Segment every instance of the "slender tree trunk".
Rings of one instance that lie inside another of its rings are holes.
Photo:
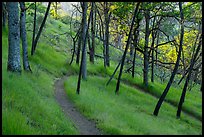
[[[75,52],[76,48],[76,42],[77,41],[73,40],[73,44],[74,48],[73,46],[73,51],[71,60],[69,64],[71,65],[74,59],[74,55],[76,51]]]
[[[36,31],[36,14],[37,10],[36,3],[35,1],[35,6],[34,17],[33,28],[33,32],[32,43],[31,56],[33,54],[34,48],[34,44],[36,33],[35,35]]]
[[[86,2],[84,2],[83,18],[82,25],[83,23],[82,27],[83,25],[82,38],[82,45],[83,45],[82,49],[83,47],[82,51],[83,49],[82,56],[83,56],[81,64],[82,66],[82,79],[86,79],[87,77],[87,69],[86,65],[87,67],[86,60],[86,52],[87,54],[86,45],[86,39],[88,34],[89,33],[85,31],[88,30],[87,23],[87,19],[86,21],[87,15],[88,3]]]
[[[81,19],[80,31],[78,41],[77,55],[76,58],[76,64],[80,65],[79,64],[80,56],[81,45],[82,41],[82,29],[83,31],[82,25],[82,21]]]
[[[20,2],[21,13],[20,20],[20,31],[22,43],[23,55],[23,64],[24,70],[28,71],[32,71],[31,70],[28,59],[27,41],[26,26],[26,15],[25,2]]]
[[[49,11],[50,10],[51,2],[49,2],[48,5],[45,15],[39,30],[34,42],[33,47],[31,51],[31,55],[33,55],[35,51],[37,44],[41,34],[45,24]]]
[[[92,51],[92,47],[91,42],[90,38],[91,40],[90,35],[88,32],[87,37],[88,41],[89,53],[89,59],[91,62],[91,56],[92,52],[91,54]]]
[[[104,62],[104,66],[106,69],[106,63],[107,65],[106,60],[106,50],[105,41],[104,30],[103,21],[99,11],[97,7],[96,8],[97,12],[99,16],[100,22],[101,22],[100,25],[100,39],[104,40],[103,41],[103,45],[104,49],[103,47]],[[96,5],[95,4],[95,6],[96,6]]]
[[[104,45],[106,50],[105,51],[105,56],[103,57],[106,57],[106,66],[108,66],[109,68],[110,64],[109,49],[109,26],[110,18],[108,13],[109,11],[108,6],[108,2],[104,2],[105,10],[104,8],[104,12],[105,16],[104,14],[105,18],[105,45]]]
[[[95,31],[96,17],[95,8],[95,4],[96,3],[92,2],[92,8],[93,12],[92,10],[93,13],[91,19],[91,26],[92,40],[92,46],[90,52],[90,60],[94,65],[94,61],[95,49]]]
[[[82,56],[81,61],[79,74],[78,79],[78,81],[76,93],[78,94],[80,93],[80,89],[81,77],[81,75],[84,80],[86,77],[86,68],[82,68],[85,67],[86,67],[86,56],[85,58],[86,54],[86,35],[88,32],[87,33],[88,28],[86,23],[86,19],[87,13],[88,4],[87,2],[83,2],[82,7],[83,12],[82,21],[82,41],[83,45],[82,50]]]
[[[180,99],[177,112],[177,118],[180,118],[181,113],[182,105],[184,102],[185,97],[189,81],[191,77],[192,70],[195,63],[195,61],[200,50],[201,44],[202,39],[201,38],[203,37],[200,37],[199,45],[198,46],[196,50],[196,52],[193,58],[193,54],[192,57],[191,62],[187,78],[186,79],[182,93]]]
[[[6,6],[5,2],[2,2],[2,24],[4,28],[6,25],[6,17],[7,13],[6,10]]]
[[[165,89],[164,90],[164,91],[159,99],[158,103],[157,104],[153,113],[156,117],[158,115],[159,111],[160,108],[168,92],[173,81],[178,69],[179,65],[179,63],[181,55],[183,41],[184,31],[184,25],[183,23],[184,19],[182,10],[182,6],[181,2],[179,2],[179,6],[181,21],[181,27],[180,42],[179,49],[177,58],[176,63],[170,78],[168,83]]]
[[[139,23],[138,21],[137,28],[135,29],[134,36],[134,52],[133,63],[132,76],[134,79],[134,73],[135,75],[134,71],[135,73],[135,68],[136,54],[136,48],[138,44],[139,32],[138,27],[139,29]]]
[[[108,85],[114,76],[118,69],[121,63],[122,59],[121,59],[116,68],[111,76],[109,80],[106,84],[107,87]]]
[[[157,45],[159,44],[159,34],[160,32],[158,30],[157,35],[156,47],[155,51],[156,51],[155,59],[156,57],[155,64],[157,68],[158,66],[158,49]]]
[[[21,72],[20,54],[20,35],[19,18],[19,13],[18,2],[7,2],[8,18],[8,33],[9,31],[8,38],[8,45],[9,43],[8,52],[8,58],[7,69],[8,71],[17,72]]]
[[[149,35],[149,27],[150,15],[150,11],[147,9],[145,12],[146,27],[145,36],[145,40],[144,55],[144,62],[143,77],[143,82],[146,88],[148,85],[148,68],[149,64],[148,59],[148,49]]]
[[[134,44],[131,44],[130,47],[130,53],[129,51],[130,55],[130,59],[133,60],[134,56],[134,52],[133,54],[134,48]]]
[[[124,64],[127,51],[129,47],[131,37],[132,33],[132,31],[133,27],[137,12],[138,12],[138,7],[139,9],[140,2],[138,2],[136,7],[134,13],[131,25],[129,34],[127,42],[124,53],[122,59],[120,70],[117,83],[116,88],[116,89],[115,93],[118,94],[120,84],[120,80],[122,75],[122,72]]]
[[[157,32],[153,33],[153,30],[152,33],[152,43],[151,48],[152,52],[151,50],[152,55],[152,59],[151,66],[152,67],[151,70],[151,82],[154,82],[154,54],[155,50],[154,52],[154,46],[155,38],[157,34]]]
[[[71,35],[73,42],[73,47],[74,45],[73,50],[73,51],[71,60],[69,64],[71,65],[74,59],[74,57],[76,50],[76,44],[77,40],[79,37],[80,29],[76,32],[78,33],[74,36],[76,37],[72,37]]]

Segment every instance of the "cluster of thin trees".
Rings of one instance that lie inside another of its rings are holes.
[[[2,27],[6,26],[7,19],[8,21],[8,33],[9,31],[8,40],[9,47],[8,50],[8,57],[7,70],[10,71],[15,72],[19,72],[21,73],[20,52],[20,40],[22,41],[23,65],[24,70],[27,71],[32,72],[30,65],[29,66],[28,53],[27,37],[26,28],[26,10],[31,6],[34,4],[35,8],[34,16],[34,20],[33,25],[34,23],[33,32],[33,37],[32,42],[31,55],[34,55],[38,41],[39,39],[45,24],[50,8],[51,2],[48,3],[48,6],[44,17],[40,27],[36,35],[36,13],[37,11],[36,2],[27,7],[25,6],[25,2],[2,2]],[[20,8],[20,19],[19,16],[19,6]]]
[[[137,51],[143,56],[143,82],[145,87],[148,87],[149,81],[149,71],[151,65],[151,82],[154,82],[154,72],[155,70],[154,65],[158,70],[158,66],[169,68],[165,65],[174,65],[171,75],[164,91],[159,99],[154,111],[153,114],[157,116],[160,108],[173,82],[176,75],[183,68],[182,78],[180,79],[179,84],[185,79],[183,89],[178,106],[177,117],[180,117],[182,106],[190,80],[192,75],[198,75],[202,66],[202,60],[200,59],[202,55],[201,48],[202,50],[202,33],[201,29],[202,23],[201,19],[197,21],[186,20],[184,17],[186,12],[182,2],[172,3],[167,3],[137,2],[133,2],[127,3],[131,6],[125,11],[123,10],[124,6],[120,3],[106,2],[80,2],[80,6],[76,6],[77,11],[81,14],[81,21],[76,25],[78,30],[75,35],[71,35],[74,47],[70,64],[72,63],[76,54],[76,64],[80,65],[77,88],[76,93],[80,94],[80,88],[81,78],[85,80],[87,79],[87,53],[89,54],[90,62],[94,63],[95,56],[99,56],[95,54],[95,47],[96,45],[95,38],[99,38],[103,43],[103,55],[104,67],[110,67],[110,55],[109,50],[110,42],[111,28],[124,25],[128,28],[123,30],[127,37],[123,54],[107,84],[108,85],[118,70],[119,69],[115,93],[118,94],[122,75],[127,57],[128,50],[130,50],[131,62],[132,64],[130,69],[132,73],[132,77],[135,78],[135,64]],[[26,11],[29,7],[26,8],[24,2],[2,2],[2,24],[5,28],[7,13],[8,15],[8,28],[9,32],[8,39],[9,44],[8,55],[8,63],[7,67],[8,71],[21,72],[20,57],[20,39],[22,40],[23,58],[23,62],[24,70],[31,71],[28,59],[26,28]],[[184,51],[183,49],[186,23],[193,22],[199,27],[195,28],[197,31],[195,42],[192,46],[192,52],[190,62],[186,66],[184,59]],[[33,2],[34,6],[33,33],[31,55],[34,55],[38,41],[43,29],[51,6],[51,2],[48,3],[46,12],[42,22],[37,33],[36,32],[36,13],[37,11],[36,2]],[[169,43],[177,48],[177,57],[175,63],[163,62],[158,59],[159,52],[158,48]],[[176,21],[178,25],[179,38],[178,42],[168,34],[164,30],[164,22],[169,19],[169,18]],[[169,11],[177,8],[180,9],[171,13]],[[141,46],[141,41],[142,37],[144,40],[143,46]],[[74,24],[70,21],[70,30]],[[120,16],[122,13],[127,15],[127,17]],[[170,10],[167,12],[160,12],[166,9]],[[20,19],[19,16],[19,5],[20,7]],[[89,52],[87,52],[87,47],[89,48]],[[119,31],[117,33],[121,35]]]
[[[134,77],[135,69],[136,51],[137,51],[143,54],[143,82],[146,88],[148,85],[148,75],[151,62],[151,82],[154,82],[154,66],[161,65],[174,65],[170,78],[168,82],[164,91],[158,101],[153,114],[157,116],[160,108],[173,82],[175,77],[179,72],[179,67],[185,67],[184,60],[183,62],[184,56],[182,56],[183,51],[184,27],[185,23],[183,10],[182,6],[182,2],[174,3],[170,6],[174,7],[174,8],[178,7],[179,11],[178,13],[170,14],[158,14],[160,10],[163,10],[170,5],[151,5],[151,3],[142,2],[138,2],[133,4],[134,10],[132,13],[131,22],[129,26],[128,38],[127,39],[123,55],[118,64],[115,70],[107,83],[107,86],[119,68],[119,71],[115,93],[118,94],[119,92],[120,83],[127,54],[129,48],[132,55],[132,77]],[[82,79],[86,79],[87,75],[86,68],[86,55],[87,51],[86,47],[86,39],[90,40],[89,28],[91,23],[92,44],[89,48],[90,52],[90,61],[94,63],[91,59],[91,55],[95,56],[94,55],[94,47],[95,37],[96,15],[94,19],[93,17],[98,13],[98,20],[99,32],[100,38],[104,44],[103,53],[104,57],[104,67],[110,66],[109,48],[110,44],[109,40],[110,34],[109,29],[111,18],[112,12],[110,11],[110,7],[114,3],[103,2],[99,3],[91,2],[81,2],[81,9],[82,19],[79,30],[80,31],[77,50],[78,50],[76,63],[79,63],[80,49],[82,44],[82,53],[79,76],[78,79],[77,92],[79,95],[80,87],[81,76],[82,74]],[[197,38],[194,45],[192,45],[193,49],[188,69],[185,69],[182,77],[179,83],[186,77],[178,107],[177,113],[177,117],[180,117],[181,109],[184,102],[185,96],[189,82],[191,78],[192,73],[199,73],[194,68],[196,62],[200,68],[202,62],[198,61],[201,56],[202,33],[199,26],[197,36]],[[158,59],[158,47],[169,43],[177,47],[177,55],[176,62],[174,63],[163,62]],[[178,28],[180,25],[180,38],[178,43],[175,39],[170,39],[170,35],[163,31],[161,26],[162,26],[163,21],[168,18],[172,18],[179,22]],[[145,47],[141,48],[139,40],[141,33],[141,28],[145,28],[144,42],[144,46]],[[161,35],[165,36],[167,40],[166,42],[160,43]],[[96,5],[100,5],[104,9],[103,11]],[[88,5],[90,5],[90,12],[88,15]],[[201,27],[201,19],[197,24]],[[149,44],[150,38],[151,33],[151,44]],[[151,13],[156,9],[156,12]],[[182,61],[183,64],[179,63]],[[103,14],[103,16],[100,15]],[[104,17],[104,19],[101,18]],[[74,49],[75,52],[75,46]]]

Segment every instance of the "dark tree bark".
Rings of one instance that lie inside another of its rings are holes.
[[[34,41],[34,43],[31,51],[31,55],[33,55],[35,52],[36,47],[41,34],[45,24],[49,11],[50,10],[51,2],[49,2],[48,5],[45,15],[39,30],[37,35]]]
[[[151,50],[152,56],[151,69],[151,82],[154,82],[154,54],[155,50],[154,52],[155,48],[154,47],[155,39],[157,35],[157,29],[156,31],[152,31],[152,39]],[[155,27],[156,16],[155,18],[154,16],[153,27]]]
[[[31,70],[28,59],[28,51],[27,46],[28,48],[27,41],[26,26],[26,13],[25,2],[20,2],[21,13],[20,20],[20,31],[22,43],[23,55],[23,64],[24,70],[32,72],[31,71]]]
[[[139,32],[138,27],[139,29],[139,22],[138,20],[137,27],[135,30],[134,35],[134,50],[133,63],[132,72],[132,76],[134,79],[134,73],[135,75],[134,71],[135,73],[135,68],[136,54],[136,48],[138,44]]]
[[[143,77],[143,82],[146,88],[148,85],[148,69],[149,63],[148,59],[149,61],[148,56],[148,49],[149,35],[150,33],[149,28],[150,16],[150,12],[147,8],[145,11],[146,30],[145,31],[145,40],[144,55],[144,62]]]
[[[158,30],[157,34],[157,38],[155,39],[157,39],[156,43],[155,54],[156,52],[155,59],[155,63],[156,67],[158,67],[158,63],[157,65],[158,61],[157,62],[158,58],[158,46],[157,46],[159,43],[159,35],[160,35]]]
[[[180,42],[179,49],[177,58],[176,63],[170,78],[168,83],[165,89],[164,90],[164,91],[159,99],[157,104],[153,113],[156,117],[157,116],[159,112],[159,110],[168,92],[170,88],[176,74],[179,66],[179,63],[181,55],[183,41],[184,31],[184,26],[183,22],[184,20],[182,8],[182,4],[183,3],[179,2],[179,6],[181,21],[181,27]]]
[[[73,38],[72,34],[71,37],[73,41],[73,51],[71,60],[69,64],[71,65],[74,59],[74,55],[76,51],[76,44],[78,37],[79,39],[80,28],[77,32],[77,33]]]
[[[78,79],[78,81],[76,93],[78,94],[80,93],[80,89],[81,77],[81,75],[83,79],[86,79],[86,36],[88,32],[87,32],[88,30],[86,18],[87,14],[88,3],[87,2],[83,2],[82,5],[83,14],[82,19],[82,41],[83,45],[82,50],[82,56],[81,61],[79,74]]]
[[[130,60],[133,60],[134,56],[134,52],[133,54],[134,48],[134,44],[131,44],[130,47],[130,53],[129,51],[130,55]]]
[[[108,2],[104,2],[104,9],[105,23],[105,37],[104,42],[105,52],[105,56],[103,57],[106,57],[106,66],[108,66],[109,68],[110,64],[110,60],[109,49],[109,31],[110,17],[110,13],[108,13],[109,11]]]
[[[32,52],[34,51],[34,44],[36,33],[35,35],[36,31],[36,14],[37,10],[36,3],[35,1],[35,5],[34,18],[33,27],[33,31],[32,44],[31,54],[32,56]]]
[[[122,72],[124,64],[127,51],[129,47],[129,45],[131,41],[130,38],[131,40],[132,31],[134,23],[136,16],[137,13],[139,8],[140,2],[138,2],[136,7],[134,13],[131,25],[129,34],[127,42],[124,53],[122,57],[122,60],[119,74],[117,83],[116,88],[116,89],[115,93],[118,94],[120,84],[120,80],[122,75]]]
[[[194,56],[192,54],[192,57],[189,70],[188,75],[186,79],[182,93],[180,99],[177,112],[177,118],[180,118],[181,113],[182,105],[184,102],[187,89],[189,81],[191,77],[191,72],[192,74],[193,67],[195,63],[196,57],[197,57],[200,50],[200,48],[202,44],[201,45],[202,37],[201,35],[200,39],[199,44],[196,50],[196,52]]]
[[[98,7],[95,5],[97,12],[99,16],[100,22],[99,21],[100,30],[99,35],[100,33],[100,40],[104,41],[103,42],[103,46],[104,46],[103,50],[104,60],[104,67],[106,67],[106,63],[107,65],[106,60],[106,49],[105,42],[104,38],[105,40],[104,32],[104,28],[103,24],[104,24],[100,13]]]
[[[111,81],[118,69],[121,63],[122,59],[121,59],[113,73],[110,78],[106,84],[107,87],[108,85]]]
[[[8,38],[8,45],[9,43],[8,52],[8,58],[7,69],[8,71],[17,72],[21,72],[20,54],[20,34],[19,17],[19,13],[18,2],[7,2],[8,18],[8,33],[9,31]]]
[[[95,4],[96,3],[92,2],[92,8],[93,12],[92,10],[93,14],[92,12],[91,23],[91,27],[92,41],[92,46],[90,52],[90,63],[91,61],[94,65],[95,48],[95,28],[96,24],[95,26],[96,22],[96,15]]]
[[[81,19],[80,31],[78,41],[77,55],[76,58],[76,64],[80,65],[79,64],[80,56],[81,45],[82,39],[82,29],[83,31],[82,25],[82,21]]]
[[[6,9],[6,3],[4,2],[2,2],[2,26],[5,27],[6,25],[7,12]]]

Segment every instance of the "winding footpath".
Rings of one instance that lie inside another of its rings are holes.
[[[73,74],[68,74],[55,81],[54,88],[55,86],[55,97],[56,99],[63,111],[72,121],[73,122],[80,133],[80,135],[102,135],[102,132],[96,127],[96,123],[94,121],[90,120],[89,120],[78,111],[73,103],[68,98],[64,88],[64,82],[68,77],[72,75]],[[126,81],[122,81],[122,83],[123,83],[130,86],[135,88],[142,92],[148,93],[150,95],[156,98],[159,98],[153,94],[152,94],[137,86],[138,85],[131,84]],[[182,110],[182,112],[201,121],[202,121],[202,118],[198,117],[191,113],[187,112],[184,110]],[[175,104],[165,100],[165,102],[169,104],[170,105],[175,107]]]
[[[76,109],[74,104],[69,100],[64,89],[64,82],[69,75],[65,75],[67,76],[64,76],[60,79],[56,81],[55,82],[55,97],[57,101],[61,107],[63,111],[72,121],[73,122],[80,133],[80,135],[102,135],[101,131],[100,130],[96,128],[96,124],[92,121],[89,120],[85,117]]]

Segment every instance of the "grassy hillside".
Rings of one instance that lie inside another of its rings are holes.
[[[7,67],[8,37],[8,30],[4,29],[2,32],[2,134],[77,134],[78,132],[74,127],[73,123],[66,117],[56,101],[54,97],[54,88],[53,86],[55,78],[60,76],[68,71],[66,63],[69,57],[63,52],[58,52],[55,48],[45,42],[48,40],[41,36],[40,41],[36,49],[36,54],[30,58],[31,40],[31,32],[28,33],[28,41],[29,57],[31,68],[34,73],[27,73],[22,71],[21,75],[12,73],[6,71]],[[55,25],[61,24],[61,22],[56,22],[52,27],[48,27],[50,23],[49,21],[46,29],[47,30],[43,32],[44,34],[48,33],[54,34],[53,31],[60,32]],[[65,30],[66,28],[62,28]]]
[[[79,110],[86,116],[91,119],[97,120],[97,126],[102,129],[107,134],[202,134],[202,125],[200,121],[187,115],[183,114],[180,120],[176,119],[175,115],[177,110],[175,107],[173,107],[166,103],[164,103],[161,109],[158,117],[153,116],[152,113],[157,101],[157,99],[149,95],[131,87],[123,84],[121,84],[120,93],[119,95],[115,95],[114,91],[115,89],[116,81],[114,80],[110,85],[106,87],[105,85],[108,79],[109,78],[105,78],[96,76],[89,76],[88,80],[82,82],[80,95],[76,95],[77,76],[72,76],[67,79],[65,86],[66,90],[69,97],[76,105]]]
[[[69,25],[65,24],[58,20],[48,17],[45,28],[40,38],[37,46],[35,55],[31,57],[30,54],[32,35],[32,24],[33,16],[27,15],[28,45],[29,60],[31,65],[32,73],[22,71],[21,75],[13,73],[7,71],[8,47],[8,32],[7,28],[2,30],[2,134],[75,134],[79,133],[69,118],[65,116],[62,110],[56,101],[54,95],[54,83],[56,79],[62,77],[62,75],[68,73],[74,75],[69,77],[65,83],[65,88],[69,98],[76,104],[77,109],[90,119],[94,119],[97,123],[97,126],[102,129],[105,134],[202,134],[202,123],[198,120],[183,113],[181,115],[181,119],[176,119],[176,114],[177,108],[172,106],[165,102],[162,106],[158,117],[152,115],[153,111],[158,99],[150,95],[132,87],[131,85],[136,85],[143,88],[142,77],[142,66],[138,65],[143,63],[141,59],[136,58],[136,75],[134,79],[127,73],[123,73],[121,87],[118,96],[114,94],[118,71],[109,86],[105,85],[118,63],[118,61],[122,55],[122,51],[110,47],[111,66],[105,69],[103,65],[103,60],[99,58],[95,58],[95,64],[91,64],[87,56],[87,65],[88,77],[87,81],[82,81],[80,96],[76,94],[76,90],[79,66],[75,64],[75,59],[71,67],[69,64],[71,57],[72,42],[69,35],[70,31]],[[196,86],[192,91],[187,93],[183,109],[191,112],[198,117],[202,117],[202,94],[198,91]],[[150,86],[146,90],[159,98],[167,82],[161,83],[156,79],[154,83],[150,82]],[[170,90],[165,100],[177,105],[182,88],[173,86]],[[103,51],[101,40],[96,39],[96,54],[102,55]],[[38,13],[38,26],[44,14]],[[128,68],[130,66],[125,66],[124,70]],[[126,81],[129,85],[123,83]]]

